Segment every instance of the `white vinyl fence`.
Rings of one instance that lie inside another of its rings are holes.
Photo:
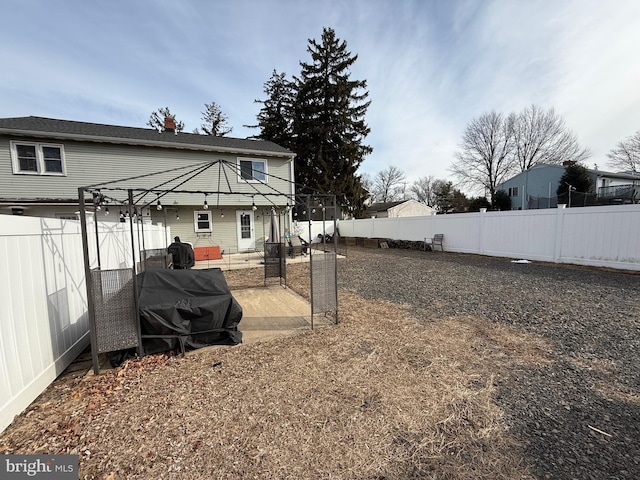
[[[293,222],[293,232],[301,236],[302,238],[311,243],[317,243],[321,242],[321,236],[326,235],[333,235],[334,231],[334,225],[333,220],[328,220],[324,222],[320,221],[298,222]]]
[[[90,343],[84,264],[80,222],[60,219],[0,215],[0,433],[10,424],[14,416],[26,408]],[[130,227],[128,223],[104,223],[99,223],[100,257],[102,269],[133,267]],[[133,231],[137,258],[144,238],[145,249],[166,248],[170,233],[161,226],[145,225],[141,232]],[[95,225],[90,218],[88,223],[91,266],[97,266]]]
[[[561,263],[566,263],[632,270],[640,270],[640,205],[619,205],[591,207],[550,209],[441,215],[422,217],[381,218],[339,221],[339,234],[344,237],[382,238],[416,241],[432,238],[436,233],[444,234],[444,250],[448,251]]]

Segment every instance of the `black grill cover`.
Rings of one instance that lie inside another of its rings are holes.
[[[138,275],[139,306],[142,340],[144,354],[151,354],[180,348],[180,341],[184,342],[185,347],[194,349],[217,344],[239,344],[242,340],[242,333],[237,329],[242,316],[242,308],[233,298],[220,267],[203,270],[150,269]],[[144,338],[145,335],[161,335],[172,336],[165,338]]]

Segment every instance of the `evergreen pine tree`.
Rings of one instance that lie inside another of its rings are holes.
[[[569,189],[581,193],[593,193],[594,189],[594,184],[587,168],[582,165],[575,163],[573,163],[565,167],[565,171],[560,180],[559,185],[556,192],[558,196],[568,193]]]
[[[267,100],[256,100],[255,102],[263,105],[257,116],[260,133],[253,138],[272,141],[286,148],[292,149],[292,134],[291,130],[292,116],[292,104],[294,95],[292,83],[286,79],[285,73],[278,73],[274,70],[271,77],[264,85],[263,91],[267,96]]]
[[[292,149],[296,154],[296,181],[299,193],[304,193],[304,187],[336,195],[343,210],[356,213],[362,209],[362,195],[364,191],[357,170],[367,154],[371,153],[372,147],[362,144],[370,129],[363,120],[369,104],[365,80],[350,80],[350,68],[357,59],[357,55],[351,55],[345,42],[338,39],[333,29],[323,28],[321,43],[310,39],[307,50],[311,56],[311,63],[301,62],[302,71],[299,78],[294,77],[296,95],[293,110],[292,135]]]
[[[562,203],[570,207],[591,205],[595,202],[594,194],[595,186],[588,169],[582,165],[574,163],[565,166],[565,171],[561,178],[557,190],[558,204]]]
[[[233,128],[228,126],[228,118],[222,111],[219,105],[212,101],[209,105],[205,103],[205,110],[202,114],[202,118],[201,131],[198,128],[194,129],[193,133],[214,136],[218,136],[222,137],[232,132]]]

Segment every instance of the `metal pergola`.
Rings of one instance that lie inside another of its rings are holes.
[[[319,249],[326,258],[321,262],[311,257],[310,265],[311,287],[311,327],[315,314],[335,311],[335,324],[338,321],[337,276],[337,254],[338,242],[336,225],[338,208],[335,195],[317,192],[306,194],[294,194],[295,182],[271,174],[267,176],[286,182],[293,192],[281,192],[263,180],[248,184],[252,190],[248,192],[233,190],[229,178],[243,175],[238,164],[224,160],[209,162],[126,178],[78,188],[79,205],[87,295],[87,302],[94,373],[99,373],[99,356],[121,340],[102,345],[100,335],[104,326],[97,321],[96,303],[100,303],[101,309],[108,310],[114,306],[105,304],[105,283],[111,295],[110,302],[115,298],[127,303],[129,316],[134,316],[127,325],[117,327],[122,331],[128,331],[128,341],[122,343],[123,347],[136,347],[138,355],[142,357],[142,337],[138,311],[138,295],[135,232],[142,233],[142,243],[138,240],[138,245],[144,251],[144,223],[142,219],[142,210],[155,204],[160,211],[162,199],[170,195],[194,196],[201,195],[204,199],[203,207],[208,209],[208,198],[214,199],[218,206],[221,197],[232,195],[240,197],[251,198],[253,211],[257,209],[255,198],[262,199],[275,214],[288,216],[289,224],[308,222],[310,247],[313,241],[312,220],[322,220],[323,230]],[[110,271],[102,270],[98,224],[96,212],[111,205],[120,208],[121,220],[128,220],[131,243],[132,267]],[[217,167],[218,171],[217,185],[215,189],[186,189],[190,181]],[[93,208],[96,246],[96,266],[91,266],[87,211]],[[141,183],[162,175],[172,176],[147,188],[133,188],[126,185]],[[329,255],[330,246],[326,241],[326,229],[327,215],[333,223],[333,256]],[[117,306],[111,316],[121,316],[124,311]],[[131,295],[113,295],[114,291],[121,292],[130,289]],[[147,256],[140,255],[140,262],[146,267]],[[318,278],[322,274],[322,280],[314,281],[314,269]],[[109,277],[106,281],[102,273]]]

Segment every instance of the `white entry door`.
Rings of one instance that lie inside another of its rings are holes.
[[[254,214],[253,210],[242,210],[240,211],[236,211],[236,217],[238,244],[238,251],[244,251],[255,250]]]

